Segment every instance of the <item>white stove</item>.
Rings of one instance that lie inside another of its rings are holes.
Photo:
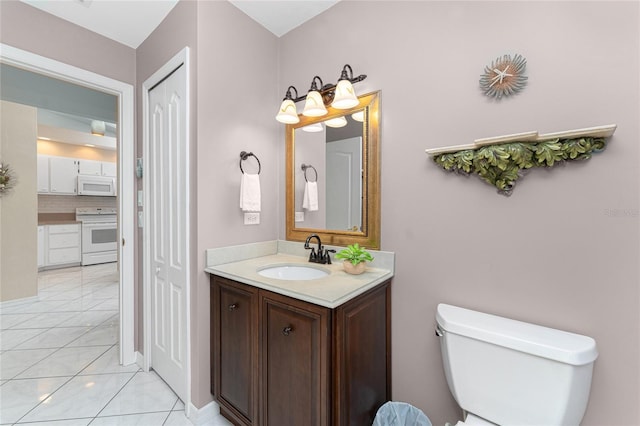
[[[76,208],[76,220],[82,223],[82,266],[117,261],[117,243],[118,239],[117,230],[117,208]]]

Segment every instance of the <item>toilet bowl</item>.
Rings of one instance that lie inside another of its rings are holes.
[[[519,425],[544,426],[563,425],[578,425],[584,415],[588,401],[594,363],[598,355],[595,341],[590,337],[501,317],[441,303],[437,308],[437,322],[436,333],[440,338],[442,357],[445,374],[450,391],[458,404],[467,414],[463,422],[458,422],[458,426]]]

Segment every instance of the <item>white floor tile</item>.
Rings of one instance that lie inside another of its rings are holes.
[[[135,372],[139,370],[139,367],[135,364],[127,366],[121,366],[119,363],[119,349],[117,345],[115,345],[78,374],[82,375],[99,374],[129,372]]]
[[[100,417],[95,419],[91,424],[91,426],[150,426],[155,425],[160,426],[165,424],[165,421],[170,413],[168,412],[158,412],[156,413],[151,413],[127,415],[107,417]],[[189,426],[193,426],[191,423]]]
[[[43,422],[29,423],[18,423],[18,425],[23,426],[87,426],[91,422],[92,418],[85,418],[83,419],[68,419],[64,420],[48,421],[44,423]]]
[[[47,329],[41,329],[17,330],[4,330],[0,332],[0,349],[5,350],[12,349],[21,344],[38,335],[47,331]]]
[[[6,351],[0,354],[0,379],[12,379],[25,370],[29,368],[53,353],[57,349],[31,349],[27,350],[16,350]]]
[[[108,326],[98,326],[68,344],[69,347],[89,346],[106,345],[112,345],[118,343],[119,331],[118,327]]]
[[[3,330],[11,328],[37,316],[37,314],[21,314],[4,314],[0,315],[0,330]]]
[[[3,424],[15,422],[36,406],[43,400],[66,382],[70,378],[47,378],[44,379],[11,380],[3,384],[0,388],[0,423]]]
[[[76,326],[94,327],[99,325],[103,323],[109,319],[114,315],[118,313],[118,311],[87,311],[85,312],[77,313],[73,314],[65,321],[58,325],[62,327],[78,327]]]
[[[172,411],[163,426],[193,426],[193,424],[186,416],[184,411]]]
[[[62,347],[73,341],[90,330],[89,328],[79,327],[58,327],[54,328],[51,328],[14,347],[18,349],[57,348]],[[22,332],[32,331],[28,329],[26,330],[18,330]]]
[[[133,375],[133,373],[118,374],[83,376],[76,376],[45,400],[25,417],[23,421],[44,421],[65,419],[71,416],[75,418],[94,417],[122,388]]]
[[[34,314],[33,313],[34,317],[15,326],[11,329],[43,328],[47,328],[54,327],[59,325],[66,320],[67,320],[77,314],[66,312],[61,312],[57,313],[49,312],[50,313]]]
[[[159,411],[170,411],[173,407],[178,398],[168,386],[153,372],[138,372],[135,376],[109,404],[105,408],[99,415],[99,417],[111,415],[116,415],[140,413]]]
[[[21,373],[17,378],[32,378],[45,377],[74,376],[98,358],[108,350],[109,346],[90,346],[92,347],[70,348],[62,348]]]

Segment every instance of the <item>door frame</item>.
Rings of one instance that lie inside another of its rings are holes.
[[[143,139],[143,158],[149,160],[150,127],[149,118],[149,93],[151,89],[167,77],[181,65],[185,67],[186,83],[185,105],[186,111],[186,152],[187,174],[183,177],[187,188],[186,195],[186,229],[185,236],[187,240],[186,246],[185,261],[189,271],[185,285],[186,310],[184,321],[186,332],[186,369],[185,385],[186,395],[184,403],[187,417],[191,415],[192,406],[191,401],[191,287],[191,280],[190,205],[191,200],[189,171],[190,167],[190,149],[191,145],[190,136],[190,72],[189,47],[185,47],[149,77],[145,81],[142,86],[142,107],[143,123],[142,127]],[[144,355],[143,368],[148,372],[153,363],[151,356],[152,323],[151,308],[151,260],[149,255],[151,251],[151,242],[147,226],[143,230],[143,340]],[[144,205],[143,220],[145,224],[150,223],[150,210],[146,207],[151,205],[148,180],[143,178]]]
[[[116,96],[117,102],[119,124],[117,128],[118,148],[118,201],[119,205],[118,226],[118,242],[131,242],[127,244],[118,244],[119,252],[119,302],[120,328],[119,332],[120,346],[119,358],[122,365],[129,365],[136,361],[134,337],[135,316],[134,295],[134,276],[135,217],[134,198],[135,178],[134,174],[135,154],[134,123],[134,89],[132,85],[105,76],[4,44],[0,43],[0,61],[25,70],[93,89]]]

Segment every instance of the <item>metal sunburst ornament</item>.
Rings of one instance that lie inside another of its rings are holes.
[[[504,56],[496,58],[496,60],[492,62],[490,66],[486,66],[484,72],[479,80],[480,86],[486,96],[492,97],[498,99],[517,93],[525,87],[528,77],[524,75],[526,64],[526,60],[521,54],[515,54],[513,58],[506,53]]]

